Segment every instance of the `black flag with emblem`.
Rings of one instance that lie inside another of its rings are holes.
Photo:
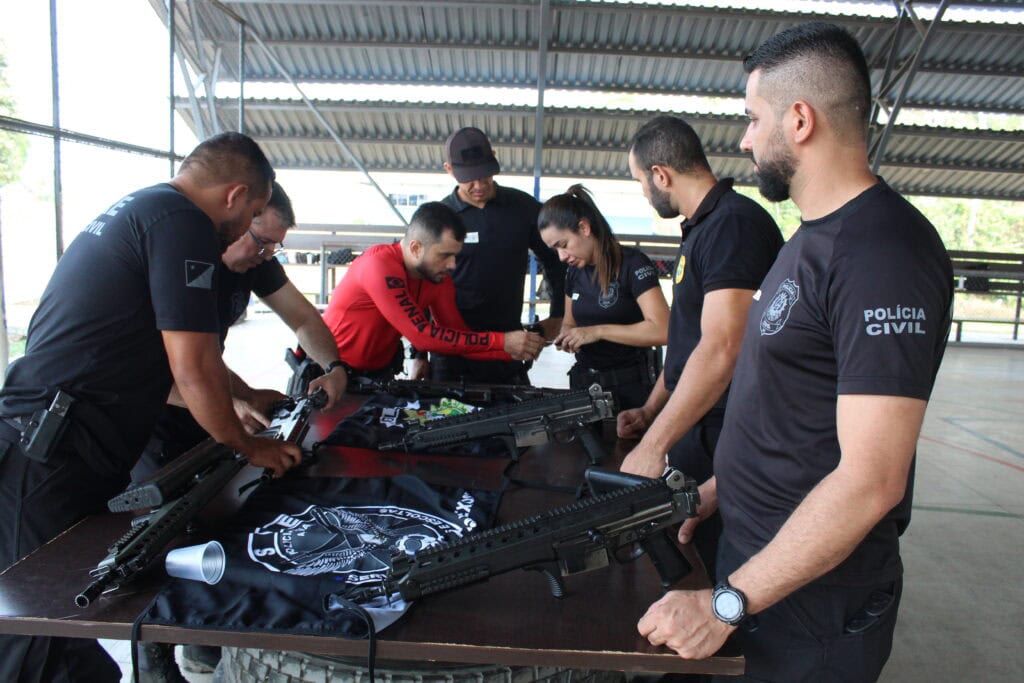
[[[411,553],[492,525],[500,494],[429,485],[415,477],[405,475],[387,478],[359,479],[289,477],[264,483],[255,490],[240,511],[214,536],[224,546],[227,558],[224,576],[216,586],[176,578],[156,597],[143,622],[148,623],[223,630],[269,630],[283,633],[362,637],[366,634],[365,624],[352,612],[324,608],[324,596],[337,592],[345,585],[363,585],[381,580],[389,570],[393,552]],[[390,603],[382,598],[365,606],[379,631],[392,623],[410,606],[394,596]]]

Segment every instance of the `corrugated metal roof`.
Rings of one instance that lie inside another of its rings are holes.
[[[409,1],[353,2],[345,0],[304,2],[238,0],[226,3],[262,37],[291,75],[298,80],[353,83],[435,83],[533,87],[538,79],[539,3],[534,0],[494,2]],[[553,0],[547,76],[548,87],[624,91],[742,95],[744,76],[739,62],[744,54],[781,29],[819,15],[793,12]],[[1019,25],[943,21],[930,43],[908,97],[908,106],[1016,112],[1024,108],[1024,34]],[[219,48],[224,78],[238,79],[237,23],[211,2],[178,2],[178,38],[187,57],[198,72],[206,72]],[[879,81],[895,21],[886,18],[839,15],[828,18],[847,27],[861,42]],[[252,81],[281,80],[270,61],[256,50],[248,50],[245,78]],[[903,62],[914,56],[911,44],[898,57]],[[150,0],[162,17],[164,0]]]
[[[209,76],[219,54],[221,80],[238,80],[238,24],[228,11],[248,23],[293,79],[310,82],[469,85],[535,88],[538,80],[539,0],[378,0],[372,4],[355,0],[177,0],[178,47],[198,72]],[[812,18],[826,18],[847,27],[865,47],[877,87],[896,23],[890,18],[857,15],[864,7],[835,1],[835,14],[552,0],[545,86],[549,89],[742,97],[745,79],[740,62],[744,54],[781,29]],[[441,164],[441,144],[450,131],[470,123],[489,131],[502,155],[506,173],[533,173],[533,108],[369,102],[323,104],[328,120],[369,170],[437,171]],[[1019,23],[944,21],[938,25],[909,91],[905,106],[1004,112],[1024,111],[1024,32]],[[1024,152],[1020,134],[899,127],[888,143],[881,172],[902,191],[929,194],[1024,199]],[[545,112],[543,173],[579,177],[628,177],[622,150],[638,124],[657,113],[548,108]],[[248,101],[247,130],[266,144],[279,167],[344,169],[352,166],[299,101]],[[750,183],[751,164],[736,148],[744,123],[737,117],[696,116],[695,121],[717,171]],[[269,58],[249,41],[245,62],[246,81],[284,81]],[[913,41],[901,47],[896,66],[913,58]],[[1021,7],[1024,2],[957,2],[953,4]],[[223,122],[236,121],[233,102],[221,105]],[[164,0],[150,0],[157,13],[165,17]]]
[[[503,167],[503,173],[533,175],[535,112],[534,108],[454,104],[412,104],[404,102],[330,102],[314,102],[325,118],[369,171],[406,171],[441,172],[444,141],[453,129],[473,124],[488,132]],[[916,194],[981,197],[999,199],[1024,199],[1024,135],[1012,133],[898,125],[893,131],[880,172],[899,191]],[[543,176],[629,178],[625,148],[638,127],[661,112],[655,111],[546,108],[544,123]],[[301,100],[260,100],[247,103],[246,130],[261,143],[276,168],[352,170],[353,166]],[[742,116],[684,115],[701,138],[715,172],[747,184],[753,184],[751,159],[737,148],[747,122]],[[217,102],[222,116],[229,121],[234,114],[235,100]],[[179,111],[191,121],[191,109],[179,100]]]

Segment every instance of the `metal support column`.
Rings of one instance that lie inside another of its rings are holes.
[[[216,47],[215,59],[217,64],[216,71],[212,69],[201,48],[203,36],[203,32],[197,21],[197,11],[196,0],[186,0],[188,14],[189,26],[193,44],[197,46],[194,59],[199,71],[195,84],[189,76],[184,56],[179,53],[179,66],[190,90],[190,105],[193,110],[193,115],[201,125],[200,131],[202,139],[222,131],[217,117],[214,100],[215,96],[216,77],[219,73],[220,46]],[[203,113],[203,106],[200,102],[196,90],[201,83],[203,88],[206,110],[205,119]]]
[[[63,253],[62,168],[61,148],[62,140],[59,132],[53,136],[53,175],[55,226],[55,247],[56,259],[60,259]],[[60,98],[57,23],[57,0],[50,0],[49,6],[50,16],[51,87],[52,91],[52,125],[55,130],[60,131]]]
[[[167,0],[167,14],[169,41],[169,56],[168,60],[169,76],[169,113],[168,126],[169,141],[168,148],[173,154],[169,158],[169,174],[172,178],[175,174],[175,162],[173,156],[175,145],[175,131],[174,127],[175,105],[175,77],[174,64],[176,48],[175,4],[175,0]]]
[[[245,114],[244,91],[246,60],[245,62],[245,49],[246,23],[240,21],[239,28],[238,49],[239,71],[238,120],[237,127],[239,133],[245,133]]]
[[[871,113],[869,117],[869,127],[876,124],[881,110],[884,109],[888,118],[891,113],[884,100],[884,95],[891,87],[897,54],[901,40],[902,32],[906,17],[906,12],[901,8],[891,35],[885,67],[881,81],[877,85],[877,95],[874,99]],[[869,146],[871,141],[869,136]],[[869,134],[873,131],[869,130]]]
[[[537,84],[537,101],[535,119],[534,161],[534,198],[540,202],[540,180],[543,170],[544,114],[544,98],[546,86],[546,66],[550,27],[550,0],[540,0],[539,18]],[[538,264],[535,256],[531,251],[529,263],[530,287],[528,319],[531,323],[537,319],[536,312]]]
[[[222,51],[220,47],[217,47],[215,52],[214,63],[208,77],[205,90],[206,94],[207,106],[211,122],[211,126],[212,134],[218,134],[224,130],[216,107],[216,87],[219,80],[220,72],[222,61]]]

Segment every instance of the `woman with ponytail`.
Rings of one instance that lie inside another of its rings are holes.
[[[578,184],[548,200],[541,208],[538,225],[543,241],[558,253],[559,259],[567,264],[565,313],[560,333],[553,342],[560,350],[575,353],[577,362],[569,372],[571,388],[585,388],[596,382],[615,395],[620,409],[642,406],[658,376],[659,368],[654,359],[667,337],[669,309],[658,281],[657,272],[648,257],[636,249],[621,246],[587,190]]]

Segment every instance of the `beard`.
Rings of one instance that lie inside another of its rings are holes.
[[[245,231],[248,226],[242,226],[240,221],[236,220],[229,220],[218,223],[216,227],[216,232],[222,247],[222,252],[231,244],[237,240]]]
[[[661,218],[671,219],[679,216],[679,212],[671,205],[671,195],[668,193],[659,189],[653,185],[653,181],[649,179],[650,195],[650,203],[652,207]]]
[[[414,267],[416,271],[422,278],[436,284],[442,283],[449,274],[447,270],[433,271],[421,264]]]
[[[769,148],[776,151],[776,157],[769,159],[762,159],[759,163],[755,158],[757,180],[760,193],[768,200],[774,202],[781,202],[790,198],[790,185],[796,169],[796,163],[794,157],[785,144],[780,130],[775,130],[769,142]]]

